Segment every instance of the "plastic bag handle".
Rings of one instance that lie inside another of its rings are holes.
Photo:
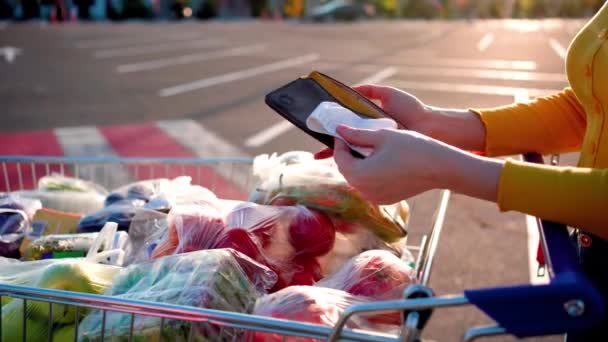
[[[100,231],[98,237],[94,241],[87,253],[86,260],[95,262],[98,258],[97,257],[99,253],[105,252],[111,249],[114,235],[117,231],[118,227],[117,223],[113,222],[107,222],[104,226]],[[103,250],[100,251],[100,249],[103,245]]]

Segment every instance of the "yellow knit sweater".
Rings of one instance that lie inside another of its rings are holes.
[[[555,95],[535,99],[530,102],[489,109],[476,109],[486,128],[486,154],[491,156],[508,155],[530,152],[546,154],[581,151],[578,168],[534,165],[508,159],[501,175],[498,192],[498,204],[501,211],[515,210],[582,229],[608,238],[608,18],[608,1],[576,36],[569,47],[566,60],[566,70],[570,87]]]

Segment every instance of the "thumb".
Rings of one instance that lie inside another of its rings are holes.
[[[344,125],[340,125],[336,127],[336,131],[344,140],[350,144],[362,147],[374,147],[380,143],[382,139],[382,133],[378,131],[366,129],[360,129],[351,127]]]

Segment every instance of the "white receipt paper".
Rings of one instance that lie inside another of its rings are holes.
[[[350,110],[334,102],[321,102],[315,109],[307,119],[306,124],[309,129],[315,132],[329,135],[343,140],[336,131],[338,125],[342,124],[357,128],[373,130],[388,129],[397,129],[397,123],[393,120],[389,118],[381,118],[377,119],[369,118],[363,118]],[[364,156],[368,156],[372,153],[372,149],[352,145],[347,142],[345,142],[351,149],[360,153]]]

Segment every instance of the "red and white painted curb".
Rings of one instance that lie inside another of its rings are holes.
[[[187,158],[250,157],[247,153],[228,143],[214,133],[192,120],[170,120],[154,122],[107,126],[86,126],[59,128],[37,131],[0,133],[0,155],[58,156],[75,157],[142,157]],[[153,178],[162,175],[169,178],[184,175],[192,176],[193,183],[209,186],[221,197],[236,198],[243,198],[250,184],[251,177],[249,168],[244,164],[239,167],[227,163],[197,166],[193,164],[168,167],[164,165],[150,165],[144,168],[113,171],[111,176],[119,182],[125,183],[129,181]],[[32,188],[36,179],[46,172],[46,166],[16,165],[5,163],[0,159],[0,191],[14,190],[20,188]],[[58,165],[49,165],[50,172],[59,172]],[[69,174],[71,170],[63,170]]]

